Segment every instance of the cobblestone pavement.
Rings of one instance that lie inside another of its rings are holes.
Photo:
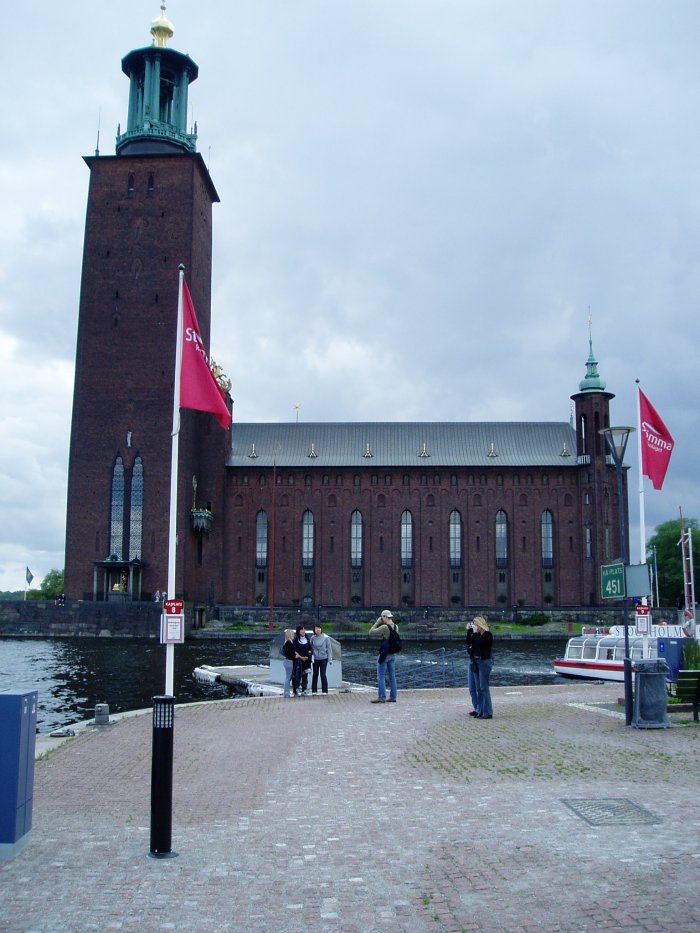
[[[673,729],[628,729],[616,703],[620,685],[573,684],[541,687],[493,689],[495,719],[486,722],[469,718],[466,690],[401,691],[398,704],[371,705],[366,694],[339,694],[324,698],[230,700],[176,708],[172,845],[176,859],[149,859],[152,717],[138,716],[77,735],[36,763],[33,829],[30,843],[14,860],[0,863],[0,929],[4,931],[163,930],[406,932],[650,931],[700,931],[700,817],[697,782],[700,771],[700,731],[688,713],[673,716]]]

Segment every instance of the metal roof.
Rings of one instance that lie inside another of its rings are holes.
[[[575,431],[568,422],[487,422],[472,423],[452,422],[390,422],[324,423],[233,423],[231,430],[232,447],[227,458],[227,466],[240,468],[266,467],[299,468],[476,467],[505,468],[550,467],[563,468],[577,466]]]

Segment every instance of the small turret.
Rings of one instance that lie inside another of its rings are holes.
[[[160,15],[151,24],[152,45],[128,53],[122,60],[122,70],[130,78],[129,108],[126,132],[117,136],[116,145],[117,155],[137,155],[179,151],[196,152],[196,133],[188,133],[186,128],[189,84],[198,77],[198,66],[186,55],[169,48],[167,44],[174,34],[173,24],[165,17],[166,3],[162,2]]]

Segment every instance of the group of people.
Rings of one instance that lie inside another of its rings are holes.
[[[311,694],[317,696],[319,677],[322,695],[328,695],[327,666],[332,663],[332,643],[319,624],[315,624],[312,635],[307,635],[305,625],[298,625],[295,631],[289,629],[285,630],[282,650],[285,672],[284,697],[308,696],[308,675],[312,671]],[[468,688],[473,708],[469,716],[482,719],[494,718],[490,690],[490,677],[493,664],[492,653],[493,637],[484,616],[476,616],[466,627],[466,643],[468,658]],[[378,696],[370,702],[377,704],[397,702],[396,653],[401,650],[397,624],[390,610],[383,610],[369,631],[369,636],[381,638],[377,667]],[[387,676],[389,683],[389,697],[386,691]]]
[[[315,696],[318,691],[318,682],[320,677],[322,695],[328,695],[327,666],[332,663],[332,644],[330,638],[324,633],[321,624],[316,624],[311,635],[307,636],[305,625],[298,625],[295,630],[285,629],[282,650],[285,672],[284,697],[308,696],[308,671],[312,670],[311,694]]]
[[[481,719],[493,719],[493,711],[490,690],[490,677],[493,664],[492,653],[493,637],[487,622],[483,616],[476,616],[466,627],[466,643],[469,660],[468,669],[468,688],[473,708],[469,715]],[[378,695],[371,703],[397,702],[397,686],[395,668],[396,655],[392,651],[393,642],[392,631],[398,632],[398,627],[390,610],[384,610],[369,631],[370,636],[381,637],[380,651],[377,663]],[[388,700],[386,694],[386,679],[388,675],[390,690]]]

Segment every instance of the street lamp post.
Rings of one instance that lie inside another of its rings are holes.
[[[623,491],[622,469],[625,452],[629,436],[635,429],[631,427],[608,427],[599,431],[605,438],[616,470],[618,501],[619,533],[619,541],[620,557],[624,568],[627,563],[627,556]],[[629,644],[628,617],[628,602],[626,594],[623,600],[623,618],[625,647],[624,668],[624,688],[626,725],[630,725],[632,721],[632,674]]]

